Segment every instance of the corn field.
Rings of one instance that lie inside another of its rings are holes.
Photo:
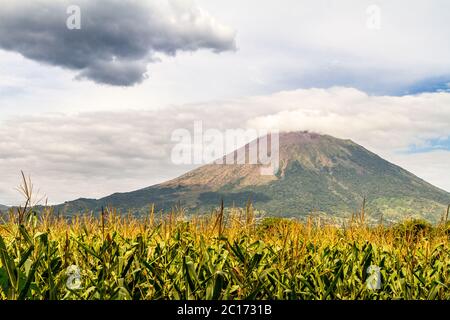
[[[124,216],[112,208],[105,208],[100,216],[80,215],[69,219],[56,216],[50,206],[37,211],[32,205],[32,185],[25,178],[20,190],[26,197],[25,206],[9,210],[9,215],[0,221],[0,300],[169,300],[264,300],[365,299],[369,300],[390,299],[412,299],[450,300],[449,276],[450,262],[449,240],[450,236],[449,207],[440,224],[433,226],[424,221],[407,221],[391,227],[366,225],[364,208],[359,215],[354,215],[347,225],[339,226],[323,225],[320,220],[311,218],[304,222],[275,218],[258,219],[250,203],[244,208],[225,209],[222,202],[221,207],[207,215],[187,216],[185,211],[181,208],[165,214],[156,214],[152,205],[146,217]],[[379,270],[374,287],[370,270]]]
[[[224,213],[223,208],[208,216],[186,219],[181,209],[156,220],[154,210],[150,208],[148,217],[138,219],[130,216],[123,217],[111,209],[105,210],[100,217],[82,216],[70,220],[53,217],[49,209],[39,215],[31,209],[24,208],[14,214],[0,226],[0,299],[98,299],[102,300],[115,299],[314,299],[449,299],[449,232],[445,225],[431,228],[403,228],[369,227],[356,223],[343,228],[321,226],[319,221],[310,220],[306,223],[279,219],[264,219],[257,224],[250,208]],[[372,265],[380,267],[381,285],[378,290],[367,288],[367,268]]]

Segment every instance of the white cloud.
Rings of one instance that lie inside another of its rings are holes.
[[[177,1],[174,8],[169,6],[169,0],[146,1],[152,8],[146,12],[157,12],[163,27],[149,30],[136,29],[133,35],[159,30],[168,30],[172,32],[153,56],[149,80],[138,86],[123,88],[110,87],[84,81],[73,81],[74,72],[51,67],[10,52],[0,51],[0,146],[0,202],[12,203],[17,201],[15,189],[21,168],[32,174],[36,182],[48,195],[53,203],[82,196],[97,197],[117,191],[125,191],[149,185],[184,172],[188,168],[174,167],[168,163],[171,130],[182,127],[190,129],[194,120],[204,120],[205,126],[222,129],[249,126],[279,125],[285,129],[308,129],[352,139],[435,184],[450,191],[449,151],[415,154],[402,153],[411,144],[426,145],[428,139],[449,136],[449,92],[393,97],[408,91],[413,92],[447,88],[450,80],[450,44],[448,38],[450,27],[450,2],[443,0],[422,1],[378,0],[382,16],[381,30],[366,29],[367,7],[375,2],[371,0],[336,1],[328,0],[307,1],[291,0],[211,0]],[[238,51],[218,55],[210,52],[232,43],[235,34],[232,29],[237,31]],[[144,69],[141,56],[136,64],[112,64],[114,71]],[[9,5],[20,9],[39,2],[3,0],[0,13]],[[97,63],[84,76],[111,76],[101,63]],[[39,11],[24,11],[28,23],[39,23]],[[109,15],[120,14],[122,23],[137,10],[123,10]],[[335,86],[345,86],[359,89],[337,88],[294,90],[298,88],[328,88]],[[171,57],[174,47],[188,50]],[[14,46],[25,43],[15,36]],[[201,50],[191,54],[196,45],[209,51]],[[170,27],[171,15],[178,22]],[[9,35],[24,31],[24,25]],[[107,24],[97,30],[107,32]],[[69,63],[69,59],[62,59],[61,64]],[[81,43],[92,44],[86,38]],[[196,101],[216,101],[202,104]]]
[[[170,161],[170,152],[173,145],[170,139],[173,130],[181,128],[193,130],[194,121],[202,120],[205,129],[256,128],[276,127],[282,130],[310,130],[350,139],[378,153],[389,160],[402,165],[419,176],[440,187],[450,190],[450,151],[439,151],[423,154],[408,154],[404,152],[412,144],[426,143],[430,139],[450,137],[450,93],[432,93],[401,97],[373,96],[352,88],[333,87],[329,89],[308,89],[281,92],[271,95],[187,105],[182,105],[150,111],[94,112],[88,113],[31,115],[19,117],[11,117],[0,125],[0,173],[2,177],[0,187],[3,191],[0,200],[9,204],[18,200],[13,188],[17,185],[20,169],[28,171],[53,203],[80,197],[98,197],[119,191],[127,191],[151,185],[176,176],[191,168],[175,166]]]
[[[445,0],[415,1],[400,0],[396,1],[376,0],[382,11],[382,25],[379,31],[366,29],[366,8],[375,2],[371,0],[336,1],[326,0],[309,1],[289,0],[274,1],[270,0],[197,0],[198,8],[203,8],[219,21],[237,31],[236,41],[239,51],[216,54],[203,50],[194,53],[181,52],[175,56],[159,55],[160,62],[151,65],[148,80],[138,86],[122,88],[104,86],[84,81],[73,81],[74,72],[46,66],[10,53],[0,52],[0,79],[0,119],[6,114],[54,112],[80,112],[104,110],[146,109],[204,101],[233,99],[246,96],[265,95],[276,92],[301,88],[341,86],[355,87],[369,93],[397,95],[408,91],[412,92],[434,90],[434,85],[449,83],[450,79],[450,44],[448,37],[450,26],[450,2]]]
[[[404,154],[392,153],[388,155],[391,161],[412,172],[419,174],[419,176],[432,183],[450,192],[450,178],[449,174],[450,170],[450,150],[439,150],[425,153],[408,154]]]
[[[444,0],[420,1],[359,0],[345,1],[319,0],[313,2],[309,1],[287,0],[274,2],[269,0],[227,1],[225,6],[219,1],[202,0],[200,4],[214,14],[220,14],[223,20],[239,29],[238,42],[243,54],[249,55],[246,66],[257,68],[264,77],[270,79],[269,85],[263,88],[292,89],[303,87],[329,87],[335,85],[356,87],[372,93],[404,94],[408,90],[420,90],[418,83],[425,81],[440,81],[435,79],[443,76],[442,83],[450,78],[450,44],[447,40],[450,23],[450,3]],[[381,9],[381,29],[372,31],[366,27],[368,16],[366,11],[369,6],[375,4]]]
[[[289,108],[276,111],[268,115],[259,116],[249,120],[248,125],[254,127],[275,127],[285,130],[294,130],[303,129],[327,133],[340,137],[351,137],[361,143],[380,150],[392,150],[405,151],[413,144],[419,145],[431,139],[446,137],[450,136],[450,107],[450,95],[446,93],[428,93],[398,97],[386,96],[371,96],[355,89],[335,87],[330,89],[320,89],[300,90],[281,93],[271,97],[279,101],[280,105],[289,106]]]

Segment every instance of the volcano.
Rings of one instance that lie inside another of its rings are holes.
[[[339,220],[361,211],[363,206],[368,217],[373,220],[396,221],[411,217],[422,218],[435,222],[439,220],[450,201],[450,194],[430,184],[402,168],[383,159],[377,155],[352,141],[309,132],[279,133],[279,170],[273,175],[261,175],[261,165],[245,164],[209,164],[198,168],[170,181],[132,192],[115,194],[98,200],[90,199],[81,199],[63,204],[56,208],[66,214],[82,213],[88,211],[98,212],[102,207],[109,206],[115,207],[123,212],[146,213],[151,203],[158,209],[167,210],[180,205],[193,214],[208,212],[223,200],[226,207],[245,207],[250,200],[255,209],[269,216],[276,216],[304,218],[312,214]]]

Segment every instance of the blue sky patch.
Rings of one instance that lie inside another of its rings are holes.
[[[420,81],[406,88],[404,94],[417,94],[425,92],[450,92],[450,76],[442,76],[440,77],[428,78]]]
[[[419,146],[415,145],[411,145],[408,150],[407,153],[423,153],[438,150],[450,150],[450,137],[445,137],[447,138],[441,138],[428,140],[424,145]]]

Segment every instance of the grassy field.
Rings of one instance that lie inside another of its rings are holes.
[[[71,221],[55,218],[50,209],[38,214],[30,208],[10,213],[9,219],[0,225],[0,299],[450,299],[449,280],[450,255],[448,223],[432,227],[423,222],[411,222],[391,227],[366,227],[362,217],[357,217],[345,227],[322,226],[320,221],[311,219],[306,223],[276,219],[255,219],[251,207],[241,210],[219,210],[206,216],[186,219],[181,209],[161,217],[150,209],[148,215],[140,219],[120,216],[113,210],[107,210],[98,218],[85,216],[75,218]],[[371,265],[379,266],[381,274],[381,286],[379,290],[369,289],[366,284],[367,277],[366,270]]]
[[[224,205],[207,215],[188,217],[182,208],[163,214],[150,207],[147,215],[137,218],[130,215],[122,215],[112,208],[106,208],[99,217],[80,215],[69,219],[56,216],[51,207],[34,209],[32,205],[32,184],[25,179],[20,189],[27,199],[24,207],[12,209],[0,221],[0,300],[30,299],[34,300],[107,299],[199,299],[203,300],[260,299],[450,299],[449,281],[450,261],[449,240],[450,236],[449,207],[438,225],[432,225],[424,221],[413,220],[392,226],[367,226],[364,208],[349,221],[341,226],[324,225],[321,220],[311,218],[304,222],[274,218],[258,218],[250,203],[245,209],[225,209]],[[379,269],[379,276],[374,278],[370,270]]]

